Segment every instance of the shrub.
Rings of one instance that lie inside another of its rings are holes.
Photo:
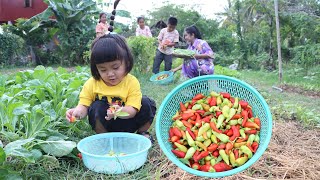
[[[1,66],[5,66],[15,64],[21,59],[26,52],[26,45],[24,40],[20,37],[14,34],[13,34],[5,32],[2,34],[0,34],[0,64]]]

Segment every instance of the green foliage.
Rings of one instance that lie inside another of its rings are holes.
[[[11,64],[14,64],[14,61],[17,61],[21,56],[21,55],[25,54],[26,49],[25,48],[25,44],[24,40],[20,37],[14,34],[13,34],[5,32],[2,35],[0,32],[0,66],[7,66]]]
[[[292,60],[294,63],[301,64],[304,68],[307,73],[308,71],[308,69],[317,64],[319,64],[320,60],[320,44],[306,44],[308,45],[300,46],[294,46],[296,47],[292,48],[293,56]]]
[[[229,68],[224,67],[219,65],[215,65],[214,70],[214,74],[217,75],[224,75],[234,77],[239,77],[240,75],[240,73],[238,71],[229,69]]]
[[[11,76],[0,76],[0,92],[1,96],[0,101],[0,137],[8,142],[4,147],[5,155],[19,159],[25,163],[34,163],[38,162],[44,154],[60,157],[69,155],[76,146],[75,142],[68,140],[68,136],[61,133],[67,133],[66,129],[71,128],[73,132],[80,132],[77,126],[68,124],[64,118],[67,108],[76,106],[81,86],[90,76],[86,69],[78,68],[72,73],[68,73],[65,69],[61,68],[54,70],[51,68],[46,68],[39,66],[33,70],[29,70],[17,73]]]
[[[143,74],[147,72],[147,68],[152,65],[153,60],[155,56],[156,50],[155,42],[156,42],[155,38],[150,38],[142,36],[133,36],[127,39],[128,43],[128,44],[131,49],[132,53],[134,57],[135,62],[134,63],[134,72],[137,72],[138,74],[142,73]]]

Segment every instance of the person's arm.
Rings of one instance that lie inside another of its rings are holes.
[[[171,71],[175,73],[177,71],[181,70],[183,65],[182,63],[181,65],[176,68],[172,69]]]
[[[193,56],[197,59],[203,59],[212,58],[212,55],[206,54],[196,54]]]
[[[196,54],[194,57],[197,59],[203,59],[214,58],[213,56],[214,54],[211,48],[207,42],[203,40],[200,45],[201,46],[200,49],[202,49],[203,53],[201,54]]]
[[[149,27],[147,27],[147,31],[148,37],[152,37],[152,35],[151,31]]]

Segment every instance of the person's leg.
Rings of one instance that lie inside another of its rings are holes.
[[[107,123],[105,119],[106,111],[107,110],[109,106],[107,102],[99,100],[95,100],[90,106],[88,111],[89,123],[92,127],[95,132],[99,134],[99,133],[103,133],[107,132]]]
[[[165,54],[161,53],[157,48],[156,53],[156,54],[153,65],[153,71],[151,71],[155,74],[159,73],[160,66],[162,62],[164,57],[162,56]]]
[[[164,55],[165,67],[165,71],[170,71],[172,68],[172,55]]]

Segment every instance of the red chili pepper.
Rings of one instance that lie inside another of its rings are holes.
[[[235,159],[238,159],[239,157],[239,150],[238,149],[234,149],[233,151],[235,156]]]
[[[212,106],[216,106],[217,105],[217,101],[216,97],[212,97],[210,102],[209,105]]]
[[[234,97],[230,97],[230,100],[233,105],[235,101],[235,98]]]
[[[247,144],[246,146],[250,149],[251,152],[254,152],[253,148],[251,148],[253,147]]]
[[[182,120],[187,120],[193,116],[193,113],[184,113],[180,116],[182,116]]]
[[[212,117],[211,115],[209,116],[207,116],[202,119],[203,122],[209,123]]]
[[[197,149],[192,158],[194,160],[200,153],[199,149],[198,151]]]
[[[226,148],[226,144],[220,144],[217,149],[225,149]]]
[[[79,159],[82,159],[82,154],[80,153],[78,153],[77,156]]]
[[[214,168],[210,165],[206,164],[204,166],[203,164],[200,168],[200,171],[209,172],[215,172]]]
[[[189,118],[191,120],[195,120],[196,119],[196,115],[194,115]]]
[[[213,152],[216,150],[217,150],[218,146],[218,144],[210,144],[207,149],[208,151],[212,153]]]
[[[193,105],[198,101],[193,99],[192,98],[191,104],[191,108],[189,109],[191,109]]]
[[[225,98],[230,99],[231,95],[229,93],[225,92],[223,92],[219,93]]]
[[[253,150],[254,154],[255,153],[259,146],[260,145],[256,142],[253,142],[251,146]]]
[[[169,136],[171,139],[174,135],[172,126],[170,129],[169,127]]]
[[[172,149],[171,151],[179,158],[184,158],[186,154],[186,153],[181,151]]]
[[[216,114],[217,119],[222,113],[221,111],[217,111]]]
[[[260,128],[257,124],[253,122],[247,121],[244,126],[244,127],[253,128],[260,129]]]
[[[233,134],[232,128],[231,130],[230,128],[226,134],[227,136],[231,137]]]
[[[245,109],[247,108],[248,104],[249,103],[243,100],[240,100],[239,102],[239,106],[240,104],[242,108]]]
[[[225,153],[229,155],[230,152],[229,151],[233,149],[233,144],[229,142],[226,144],[225,152],[227,152]]]
[[[186,129],[194,141],[196,138],[196,137],[189,127],[186,128]]]
[[[199,128],[202,126],[201,118],[199,114],[197,112],[196,115],[197,117],[195,121],[195,126]]]
[[[196,96],[194,96],[192,100],[199,100],[203,98],[205,96],[201,93],[197,94]]]
[[[181,121],[185,127],[192,128],[194,126],[192,124],[187,121],[183,120]]]
[[[177,127],[173,127],[173,130],[172,130],[175,136],[182,137],[182,135],[180,131]]]
[[[189,120],[187,121],[193,125],[195,125],[195,121],[191,120]]]
[[[256,123],[260,128],[261,126],[261,122],[259,118],[254,118],[254,123]]]
[[[196,162],[194,163],[193,163],[191,167],[194,169],[199,170],[200,168],[200,164]]]
[[[248,117],[248,112],[245,110],[244,109],[241,113],[242,118],[243,116],[242,126],[244,127],[247,121]]]
[[[221,172],[230,170],[233,168],[231,166],[226,164],[227,163],[221,162],[220,162],[216,164],[212,167],[214,168],[216,172]]]
[[[177,136],[173,136],[170,140],[172,141],[170,142],[175,142],[179,140],[181,138]]]
[[[202,115],[206,112],[203,110],[196,110],[196,114],[197,113],[201,115]]]
[[[240,133],[238,128],[236,127],[238,126],[233,126],[235,125],[231,126],[232,132],[233,130],[233,135],[234,136],[230,137],[230,141],[232,141],[236,139],[234,138],[240,137]]]
[[[185,106],[181,101],[180,104],[180,108],[182,112],[186,111],[187,110]]]
[[[194,158],[194,161],[197,162],[203,158],[204,158],[209,155],[209,152],[207,151],[203,151],[201,152],[200,153],[200,154]]]
[[[214,122],[210,122],[210,126],[213,131],[220,133],[222,133],[222,131],[217,128],[215,123]]]
[[[246,138],[238,138],[236,142],[239,143],[243,142],[248,140],[248,135],[246,135]]]
[[[210,104],[212,98],[211,97],[206,99],[207,100],[207,104]]]
[[[248,118],[252,118],[253,117],[253,113],[251,108],[249,108],[249,105],[247,109],[248,113]]]
[[[241,114],[235,114],[231,119],[231,120],[236,119],[237,119],[241,118]]]
[[[219,150],[215,150],[212,155],[216,157],[220,156],[219,155]]]
[[[193,104],[189,103],[188,107],[186,108],[188,109],[192,109]]]
[[[245,133],[248,134],[256,134],[257,132],[257,130],[253,129],[251,130],[246,130]]]

